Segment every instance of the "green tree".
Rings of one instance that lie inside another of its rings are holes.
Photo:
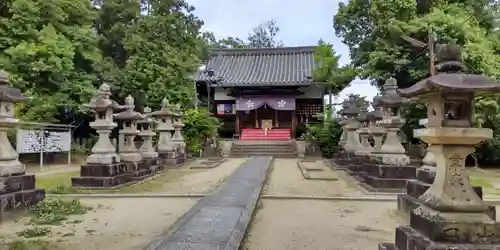
[[[353,66],[360,68],[362,77],[371,79],[374,84],[381,86],[388,77],[396,77],[399,87],[408,87],[425,77],[429,76],[429,59],[425,57],[426,51],[414,48],[401,37],[407,36],[426,42],[429,29],[433,29],[439,43],[457,42],[463,46],[463,59],[471,71],[475,73],[481,73],[499,79],[500,75],[500,47],[498,27],[498,1],[484,0],[429,1],[427,6],[417,8],[415,1],[407,0],[353,0],[348,3],[339,5],[339,11],[334,18],[334,28],[336,33],[350,49]],[[477,99],[476,108],[478,125],[491,127],[500,122],[498,115],[500,106],[497,99],[493,98]],[[412,105],[405,113],[407,121],[415,121],[423,117],[419,107]],[[499,143],[489,141],[483,145],[500,145]],[[497,150],[496,156],[500,153],[499,147],[493,146]],[[486,159],[486,154],[482,154],[482,160]],[[490,114],[484,111],[497,111]]]
[[[97,45],[98,39],[92,28],[92,24],[95,14],[89,0],[55,0],[51,1],[33,0],[16,0],[0,6],[0,66],[12,74],[12,85],[18,88],[33,99],[27,104],[21,106],[20,112],[24,120],[53,122],[63,119],[63,110],[68,109],[78,112],[81,108],[81,104],[88,102],[97,83],[100,65],[101,55]]]
[[[277,25],[275,20],[271,20],[260,24],[254,28],[252,33],[250,33],[247,39],[249,40],[248,46],[252,48],[270,48],[283,47],[283,42],[277,39],[277,35],[281,29]]]
[[[326,44],[321,40],[320,40],[314,56],[315,62],[317,66],[313,73],[313,78],[314,82],[324,83],[325,88],[329,94],[329,102],[331,105],[332,101],[333,95],[336,95],[346,87],[347,87],[352,80],[357,76],[357,72],[354,68],[349,65],[341,66],[339,65],[340,55],[336,55],[332,45]]]

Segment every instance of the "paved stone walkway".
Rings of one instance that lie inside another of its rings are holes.
[[[159,240],[150,244],[145,250],[237,250],[241,242],[262,188],[272,161],[272,157],[266,156],[260,156],[258,157],[252,157],[233,172],[226,181],[221,185],[210,195],[201,200],[189,211],[170,227],[166,235]]]

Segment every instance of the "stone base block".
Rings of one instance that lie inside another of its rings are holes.
[[[95,176],[90,176],[72,177],[72,187],[94,187],[99,188],[108,187],[106,188],[113,187],[123,185],[135,180],[134,177],[135,173],[126,173],[121,175],[105,177]]]
[[[403,195],[398,195],[397,200],[397,202],[398,210],[407,213],[408,215],[412,212],[411,211],[421,206],[422,205],[421,201],[417,198],[409,195],[407,194],[401,194]],[[493,220],[496,220],[496,207],[494,206],[488,206],[489,210],[487,213],[489,217]],[[482,197],[482,188],[480,187],[473,187],[476,192],[478,196]]]
[[[411,196],[417,198],[424,194],[427,189],[432,185],[418,180],[409,180],[407,183],[406,189],[406,193]],[[482,199],[483,195],[483,191],[481,186],[474,186],[473,188],[478,196]]]
[[[165,169],[163,168],[165,167],[161,164],[160,163],[160,159],[158,158],[144,158],[143,160],[146,167],[150,169],[155,172],[158,171]]]
[[[496,243],[490,244],[477,244],[463,243],[463,244],[452,242],[454,241],[446,242],[437,242],[433,241],[421,234],[416,230],[408,226],[400,226],[396,228],[395,244],[387,243],[383,243],[379,245],[379,250],[448,250],[452,249],[461,250],[496,250],[500,249],[500,244]]]
[[[35,205],[41,201],[45,198],[45,190],[41,189],[32,189],[28,190],[20,190],[13,192],[8,193],[0,194],[0,212],[2,213],[10,211],[15,209],[19,209],[24,208]]]
[[[129,169],[130,165],[127,165],[123,163],[116,163],[112,164],[86,164],[81,166],[80,172],[80,176],[85,177],[112,177],[122,175],[128,173],[130,173],[134,171],[133,169]]]
[[[370,191],[387,192],[400,192],[398,193],[404,192],[406,185],[407,179],[386,178],[382,178],[374,176],[369,175],[365,173],[360,173],[356,178],[366,186]]]
[[[33,175],[13,175],[15,176],[0,177],[0,182],[3,182],[4,186],[0,189],[0,195],[16,192],[26,190],[31,190],[35,189],[35,176]]]
[[[420,167],[417,171],[417,180],[418,180],[424,183],[433,183],[435,176],[435,170],[433,169],[422,167]]]
[[[378,177],[384,179],[414,179],[416,176],[416,171],[417,167],[409,165],[407,166],[392,166],[388,165],[376,164],[365,163],[360,166],[360,172],[363,172],[371,176]]]

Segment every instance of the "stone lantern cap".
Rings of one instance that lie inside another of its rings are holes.
[[[353,117],[357,116],[360,112],[360,110],[354,102],[350,103],[346,106],[346,107],[342,109],[341,115],[349,116]]]
[[[361,111],[356,118],[356,120],[360,121],[361,122],[366,122],[371,120],[371,118],[369,114],[369,112],[365,111]]]
[[[374,97],[372,102],[371,104],[374,109],[376,109],[381,106],[382,106],[382,102],[381,104],[380,99],[381,97],[378,95]]]
[[[500,84],[495,80],[484,75],[480,75],[457,73],[442,73],[423,80],[408,88],[398,90],[400,95],[406,97],[418,97],[437,92],[446,93],[473,93],[476,95],[489,95],[500,92]]]
[[[169,99],[164,98],[161,103],[161,109],[153,112],[149,114],[149,116],[156,117],[162,117],[171,116],[173,115],[172,108],[168,100]]]
[[[151,124],[155,122],[150,116],[152,111],[150,107],[146,106],[145,108],[144,106],[144,114],[142,115],[145,117],[137,122],[139,124]]]
[[[126,110],[114,115],[114,118],[117,120],[127,121],[140,120],[145,118],[145,116],[138,112],[134,111],[135,106],[133,97],[129,95],[125,100],[125,105]]]
[[[382,111],[378,110],[376,110],[369,112],[368,115],[370,119],[370,120],[375,121],[382,120],[384,115]]]
[[[111,108],[114,110],[122,110],[125,108],[117,103],[117,102],[110,99],[111,94],[111,90],[110,86],[105,83],[103,83],[99,88],[96,95],[92,98],[89,104],[87,104],[83,105],[93,110],[100,111],[104,111],[109,108]]]
[[[392,78],[388,78],[383,87],[383,92],[382,96],[379,97],[378,102],[379,102],[381,106],[391,108],[396,108],[400,106],[402,104],[409,102],[409,100],[399,95],[397,90],[398,88],[396,79]]]
[[[183,111],[182,113],[181,105],[178,103],[174,105],[172,115],[173,117],[180,118],[184,116]]]
[[[24,102],[25,101],[29,99],[23,95],[19,89],[10,87],[8,86],[9,82],[9,75],[6,71],[0,70],[0,101],[4,101],[14,103]]]

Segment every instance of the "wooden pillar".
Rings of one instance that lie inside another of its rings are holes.
[[[259,128],[258,117],[258,109],[255,109],[255,128]]]
[[[295,138],[295,131],[297,122],[296,121],[296,113],[294,109],[292,112],[292,123],[291,134],[291,138]]]
[[[275,110],[275,127],[278,128],[279,128],[279,123],[278,114],[278,110]]]
[[[240,116],[238,111],[237,110],[235,115],[236,117],[236,134],[238,134],[239,136],[240,132]]]

